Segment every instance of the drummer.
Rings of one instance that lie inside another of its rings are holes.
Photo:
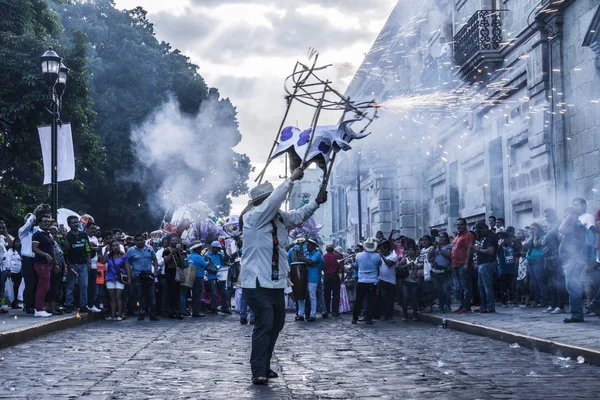
[[[298,261],[306,263],[308,270],[308,293],[310,301],[310,315],[308,319],[309,322],[314,322],[316,318],[317,299],[316,294],[317,290],[317,286],[320,280],[322,271],[321,268],[324,263],[323,257],[318,250],[319,245],[317,239],[313,238],[309,238],[306,243],[306,249],[303,254],[297,257]],[[296,317],[296,321],[303,321],[305,313],[305,300],[298,300],[298,317]]]

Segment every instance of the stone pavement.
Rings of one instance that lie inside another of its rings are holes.
[[[0,314],[0,349],[30,340],[49,333],[78,326],[84,323],[98,319],[100,315],[83,314],[73,313],[60,316],[54,316],[47,318],[35,318],[21,310],[14,310],[10,309],[8,314]]]
[[[275,351],[274,366],[281,376],[265,386],[254,386],[250,383],[249,356],[252,326],[241,326],[235,317],[217,316],[179,321],[164,319],[158,322],[129,320],[121,322],[98,321],[60,332],[0,351],[0,398],[57,399],[69,398],[96,399],[178,398],[209,399],[274,399],[361,398],[418,399],[524,398],[531,399],[574,398],[596,398],[600,368],[583,364],[496,341],[422,323],[397,323],[377,322],[373,325],[351,325],[349,314],[335,319],[318,319],[313,323],[295,323],[290,313]]]

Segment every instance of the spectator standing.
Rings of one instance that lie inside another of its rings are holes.
[[[469,250],[475,243],[475,238],[467,229],[467,221],[463,218],[459,218],[456,223],[457,235],[453,243],[451,258],[452,271],[454,284],[456,291],[456,296],[460,301],[462,305],[454,312],[461,313],[471,312],[471,302],[472,298],[471,289],[471,276],[469,266],[471,259],[471,255]]]
[[[39,220],[39,229],[32,237],[32,250],[35,255],[34,264],[34,269],[36,273],[38,282],[35,299],[35,310],[34,317],[50,317],[52,314],[45,311],[45,297],[50,287],[52,271],[56,264],[54,249],[54,240],[51,236],[48,230],[50,226],[50,215],[42,215]]]
[[[595,218],[592,214],[587,212],[587,202],[582,198],[575,198],[572,202],[572,206],[577,214],[579,222],[583,225],[586,230],[584,245],[585,251],[585,265],[581,278],[588,307],[585,308],[585,316],[593,313],[589,306],[600,286],[600,271],[596,266],[596,238],[595,234],[596,230]]]
[[[22,278],[22,262],[20,253],[21,251],[21,241],[16,237],[13,241],[12,246],[5,254],[4,262],[7,266],[8,273],[11,280],[13,284],[13,290],[14,296],[13,300],[11,304],[11,309],[20,309],[18,301],[18,295],[21,284]]]
[[[439,240],[434,249],[433,254],[433,258],[431,274],[435,289],[437,293],[439,308],[441,312],[451,311],[451,259],[452,245],[449,241],[449,235],[445,232],[441,232],[439,235]]]
[[[509,302],[514,302],[516,297],[516,289],[518,268],[516,255],[518,250],[518,246],[515,242],[514,238],[509,232],[501,231],[497,235],[499,240],[498,243],[498,272],[500,280],[501,290],[501,300],[503,308],[508,308]]]
[[[429,312],[433,312],[433,303],[435,299],[432,288],[433,285],[431,276],[432,264],[434,257],[434,252],[433,241],[430,235],[426,235],[421,238],[420,243],[422,247],[419,256],[418,261],[422,266],[422,276],[419,274],[420,284],[422,288],[421,292],[423,295],[425,310],[422,312],[427,312],[427,307],[430,308]]]
[[[480,220],[475,224],[475,229],[479,239],[471,249],[476,256],[478,268],[478,281],[480,296],[480,313],[491,313],[495,312],[494,295],[494,277],[496,272],[497,260],[498,239],[495,233],[489,230],[484,220]]]
[[[423,266],[418,261],[416,245],[408,245],[407,254],[400,262],[399,267],[403,268],[408,271],[408,275],[403,282],[402,288],[403,298],[402,296],[403,318],[403,322],[408,321],[408,300],[410,295],[412,302],[413,317],[412,318],[413,322],[418,320],[419,299],[419,271],[422,271]]]
[[[515,243],[520,245],[518,253],[518,263],[517,286],[517,302],[523,305],[529,305],[530,299],[530,293],[529,286],[528,262],[526,258],[527,246],[528,240],[524,229],[518,229],[515,233]]]
[[[222,274],[222,270],[228,269],[225,264],[226,263],[225,254],[223,253],[221,244],[217,241],[212,241],[210,251],[205,254],[209,265],[206,269],[211,292],[211,314],[218,314],[217,300],[220,293],[221,299],[221,311],[226,314],[232,314],[227,303],[226,282],[227,274]],[[222,275],[218,275],[220,271]]]
[[[78,218],[75,216],[70,216],[66,219],[70,229],[66,237],[65,246],[66,259],[69,270],[67,277],[67,284],[65,310],[68,313],[73,311],[74,305],[74,294],[75,282],[78,281],[80,298],[79,305],[79,311],[85,313],[93,311],[88,305],[88,292],[87,288],[88,282],[88,274],[91,270],[91,251],[87,234],[79,230],[78,223]]]
[[[499,217],[496,221],[496,233],[505,231],[506,230],[505,226],[505,222],[504,218]]]
[[[132,276],[127,257],[121,250],[121,245],[117,240],[113,239],[108,245],[107,264],[107,269],[105,279],[110,301],[111,316],[104,319],[111,321],[122,321],[123,309],[122,292],[125,287],[126,281],[131,282]]]
[[[547,224],[547,231],[542,240],[543,253],[548,279],[548,287],[550,306],[543,312],[548,313],[557,314],[564,313],[564,306],[566,301],[565,278],[562,265],[559,254],[560,238],[559,230],[560,224],[555,209],[545,209],[544,214]]]
[[[147,314],[151,321],[159,321],[155,314],[155,287],[154,283],[155,273],[158,269],[158,264],[156,255],[152,247],[146,243],[143,235],[138,233],[134,237],[135,245],[127,250],[127,258],[131,268],[132,283],[136,296],[137,302],[140,306],[138,320],[143,321]]]
[[[489,228],[488,229],[492,232],[496,232],[497,228],[497,221],[496,217],[492,215],[488,219]],[[484,222],[485,224],[485,221]]]
[[[356,324],[365,298],[367,299],[365,318],[366,324],[373,324],[372,318],[374,313],[377,285],[379,274],[379,269],[383,263],[380,255],[376,253],[377,245],[373,239],[369,238],[363,244],[364,251],[356,256],[356,263],[358,270],[358,278],[356,300],[354,304],[352,324]]]
[[[334,245],[329,243],[326,247],[326,252],[323,257],[325,263],[324,274],[324,298],[326,310],[326,313],[330,313],[335,317],[339,317],[340,293],[341,283],[339,274],[343,271],[344,267],[343,263],[341,262],[342,256],[338,253],[334,251]]]
[[[559,254],[563,265],[566,283],[566,289],[569,296],[569,306],[571,314],[570,318],[563,319],[565,323],[577,323],[584,322],[584,314],[582,297],[583,295],[583,287],[581,279],[581,274],[587,264],[585,244],[586,228],[580,221],[578,211],[574,208],[570,207],[565,210],[566,215],[564,220],[560,226],[559,231],[563,236],[559,249]]]
[[[37,276],[34,269],[34,259],[35,255],[32,249],[32,239],[34,232],[38,229],[35,226],[36,216],[32,213],[28,213],[24,219],[24,225],[19,229],[18,234],[21,244],[22,272],[24,283],[25,285],[23,295],[24,305],[24,309],[27,314],[34,314],[35,310],[34,306],[37,287]]]
[[[157,307],[163,315],[168,315],[167,311],[169,306],[170,301],[169,299],[168,284],[165,272],[165,263],[163,255],[164,251],[170,246],[170,240],[168,236],[161,239],[161,247],[156,253],[158,264],[158,268],[157,272],[159,288],[158,293],[158,297],[156,302],[159,306]]]
[[[537,222],[530,225],[530,238],[528,244],[526,256],[529,268],[528,272],[531,280],[533,291],[533,300],[536,307],[543,307],[547,306],[547,301],[546,297],[547,289],[547,277],[544,262],[542,243],[545,233],[542,227]]]
[[[90,261],[91,269],[88,275],[88,305],[91,305],[90,310],[94,312],[99,312],[100,310],[95,306],[95,302],[97,295],[97,287],[96,283],[97,273],[98,255],[101,250],[97,236],[98,234],[98,228],[96,224],[92,222],[89,222],[86,227],[86,232],[88,236],[88,241],[90,249]]]
[[[191,243],[190,249],[190,254],[188,257],[188,261],[189,265],[193,265],[197,270],[192,291],[192,317],[195,318],[203,317],[206,315],[201,312],[201,304],[202,294],[204,287],[205,268],[208,266],[208,263],[202,254],[203,244],[199,241],[195,241]]]
[[[61,295],[64,289],[63,280],[64,274],[66,270],[66,264],[63,249],[58,240],[58,228],[54,225],[49,227],[49,232],[54,242],[54,249],[56,265],[52,272],[50,282],[50,287],[46,296],[46,301],[50,306],[50,312],[54,315],[61,315],[64,313],[60,309],[59,304]]]
[[[183,267],[186,256],[181,245],[181,239],[175,235],[170,235],[170,246],[164,250],[163,255],[165,266],[165,273],[169,296],[169,318],[174,319],[183,319],[180,306],[180,283],[175,280],[177,268]]]
[[[383,263],[381,265],[379,271],[379,291],[381,299],[382,312],[384,319],[392,323],[395,322],[393,318],[393,313],[396,288],[396,269],[398,265],[398,258],[395,252],[390,249],[389,241],[384,241],[379,246],[379,251],[381,255]]]
[[[306,263],[308,270],[307,283],[307,288],[310,305],[310,311],[307,321],[313,322],[316,320],[317,304],[317,286],[320,279],[321,271],[321,265],[323,261],[321,254],[318,250],[318,241],[314,238],[309,238],[306,242],[306,249],[303,255],[298,256],[298,261]],[[298,300],[298,314],[301,318],[305,313],[305,300]]]

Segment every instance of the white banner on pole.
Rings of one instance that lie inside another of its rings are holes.
[[[60,182],[74,179],[75,173],[75,165],[73,143],[70,123],[66,123],[58,127],[57,144],[57,181]],[[44,169],[44,185],[51,183],[52,157],[51,134],[51,126],[40,126],[38,129],[42,152]]]

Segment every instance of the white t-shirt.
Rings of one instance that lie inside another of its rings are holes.
[[[157,272],[155,273],[158,275],[164,275],[165,271],[165,262],[163,256],[163,255],[165,248],[160,248],[156,253],[158,268]]]
[[[396,285],[396,267],[398,262],[398,258],[395,252],[393,251],[386,257],[384,257],[386,260],[395,262],[389,267],[385,262],[381,265],[379,270],[380,274],[379,279],[382,281],[392,284]]]
[[[587,213],[583,214],[578,218],[581,224],[584,225],[586,229],[588,229],[593,226],[595,226],[595,220],[594,216],[590,213]]]
[[[91,258],[91,268],[95,270],[96,269],[97,269],[98,256],[98,252],[95,252],[95,257]],[[98,247],[99,245],[99,241],[97,237],[93,236],[91,238],[88,234],[88,239],[90,243],[91,244],[95,246],[93,247]]]
[[[429,256],[430,251],[433,251],[433,246],[429,246],[431,247],[421,249],[420,257],[423,263],[424,267],[424,279],[428,282],[431,278],[431,264],[428,259],[428,254]]]

